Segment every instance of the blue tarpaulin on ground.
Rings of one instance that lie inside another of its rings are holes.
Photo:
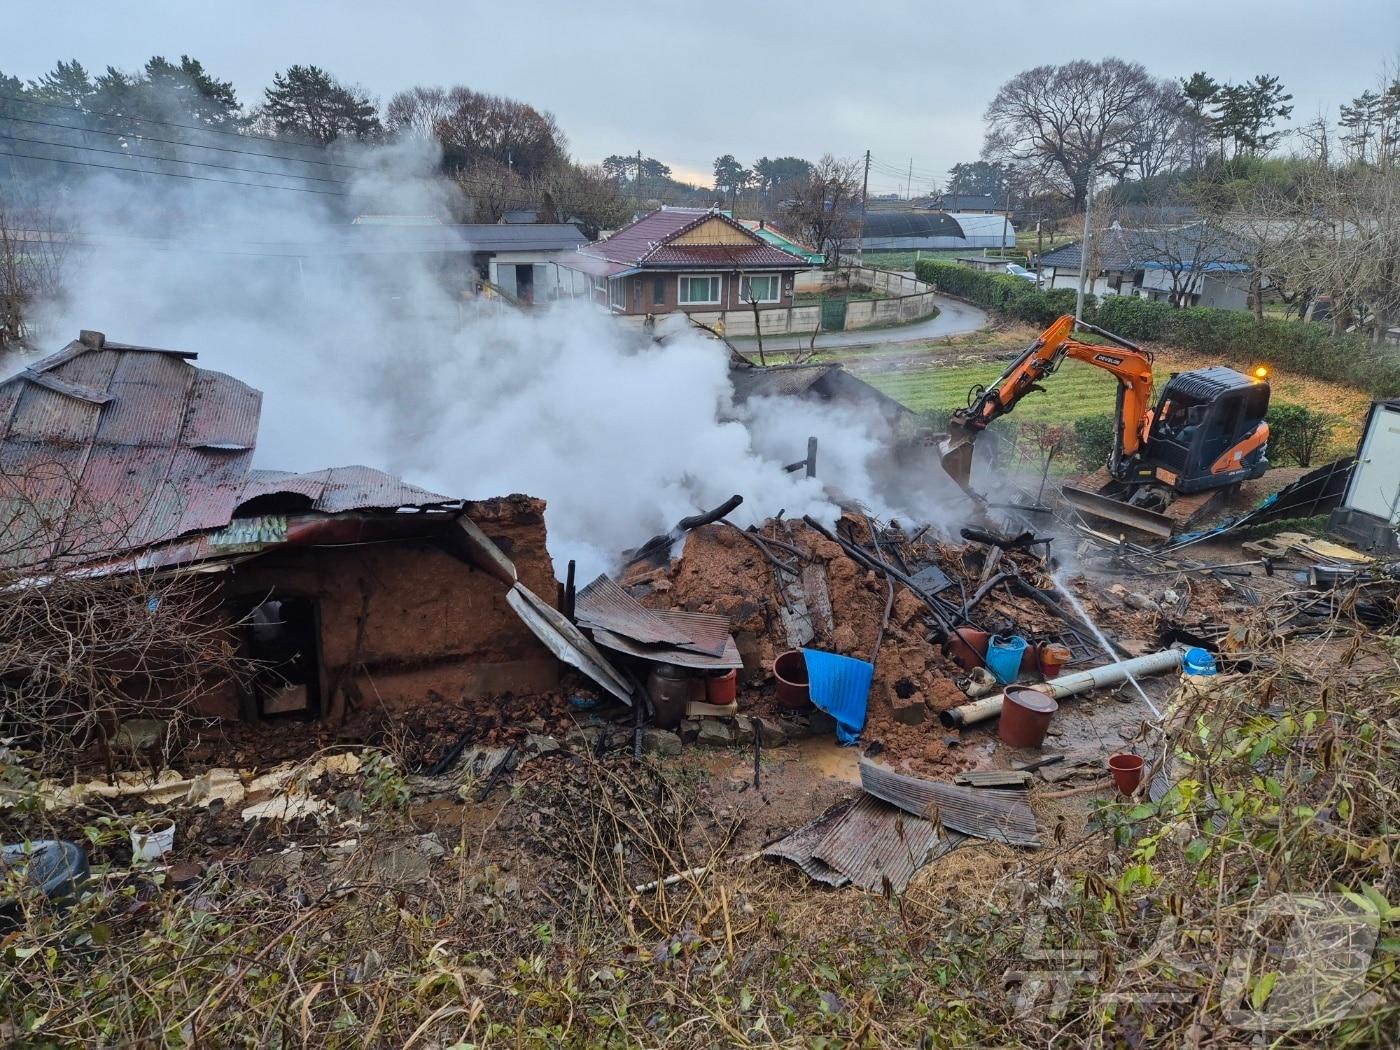
[[[803,649],[808,674],[810,696],[813,703],[836,721],[838,742],[848,745],[856,743],[866,721],[869,692],[875,667],[869,662],[813,649]]]

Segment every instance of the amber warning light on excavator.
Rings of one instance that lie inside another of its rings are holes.
[[[1254,368],[1252,375],[1258,381],[1263,381],[1267,379],[1269,375],[1269,369],[1265,366],[1261,365]]]

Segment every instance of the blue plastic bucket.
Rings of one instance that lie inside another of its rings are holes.
[[[1183,665],[1185,674],[1199,676],[1211,676],[1219,673],[1214,656],[1207,650],[1197,647],[1193,647],[1186,652]]]
[[[1019,636],[1010,636],[994,635],[989,641],[985,661],[988,668],[1001,684],[1010,684],[1015,682],[1019,674],[1027,641]]]

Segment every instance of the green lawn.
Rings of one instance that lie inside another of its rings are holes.
[[[941,367],[935,362],[923,367],[893,372],[861,374],[862,379],[915,410],[951,410],[966,406],[968,390],[977,383],[989,384],[1002,375],[1006,362],[991,362]],[[1044,392],[1028,395],[1014,410],[1013,419],[1049,422],[1070,422],[1080,417],[1112,414],[1115,409],[1117,382],[1109,373],[1077,361],[1066,361]]]

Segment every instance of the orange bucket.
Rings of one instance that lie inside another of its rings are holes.
[[[1039,671],[1047,679],[1055,678],[1060,674],[1062,669],[1072,658],[1072,654],[1068,647],[1058,643],[1042,643],[1039,647]]]

